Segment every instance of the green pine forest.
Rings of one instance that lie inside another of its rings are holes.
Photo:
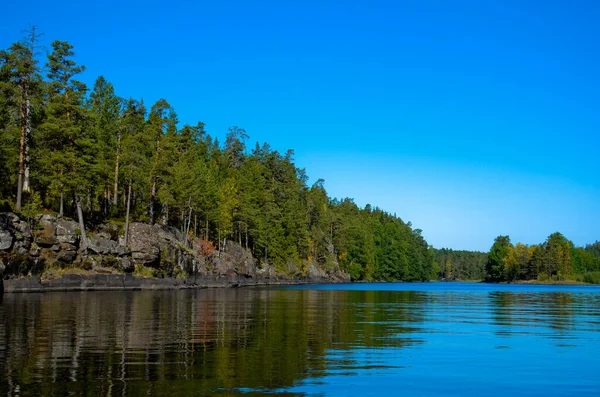
[[[306,270],[311,264],[327,271],[345,270],[353,280],[404,280],[408,281],[486,279],[490,281],[512,281],[522,279],[559,279],[587,277],[585,281],[594,281],[600,266],[600,244],[577,248],[559,233],[552,234],[545,243],[536,246],[512,245],[508,236],[498,236],[489,253],[435,249],[427,244],[420,231],[395,215],[370,205],[360,208],[350,198],[340,199],[328,197],[323,179],[309,186],[306,170],[296,167],[292,149],[282,154],[265,143],[248,147],[249,136],[243,128],[233,126],[227,131],[223,142],[207,133],[204,123],[180,126],[176,111],[165,98],[150,105],[133,98],[119,96],[111,83],[100,75],[91,88],[78,80],[86,68],[76,60],[73,47],[65,41],[54,41],[45,60],[37,52],[37,33],[33,27],[27,38],[0,52],[0,200],[3,208],[29,217],[46,210],[77,219],[85,226],[109,222],[123,225],[127,242],[127,227],[132,222],[158,223],[175,227],[219,252],[225,243],[234,242],[251,251],[260,266],[269,265],[284,273],[291,268]]]

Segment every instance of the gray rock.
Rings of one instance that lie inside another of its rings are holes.
[[[60,251],[57,256],[57,260],[64,263],[71,263],[76,259],[77,255],[78,254],[74,251],[70,251],[64,250],[66,251]]]
[[[327,278],[328,276],[326,272],[322,269],[318,268],[313,264],[309,264],[307,269],[308,271],[308,276],[313,279],[317,278]]]
[[[0,251],[7,251],[11,249],[15,240],[15,232],[14,223],[18,222],[18,218],[15,214],[9,213],[0,213]]]
[[[133,260],[137,263],[148,264],[154,264],[159,262],[160,256],[160,244],[158,232],[158,229],[150,225],[142,223],[134,223],[130,225],[129,238],[129,243],[131,250]]]
[[[43,231],[36,235],[34,241],[41,247],[49,248],[59,243],[59,241],[57,240],[55,235],[50,235],[44,234],[44,232]]]
[[[56,223],[57,219],[56,215],[50,214],[41,214],[38,219],[40,224],[44,226],[50,224],[54,225]]]
[[[6,251],[11,249],[13,244],[14,238],[13,234],[8,230],[0,230],[0,250]]]
[[[76,251],[77,249],[77,247],[75,245],[67,243],[61,243],[57,246],[59,246],[60,250],[65,250]]]
[[[26,250],[29,250],[31,246],[31,240],[29,239],[24,239],[20,240],[16,239],[18,240],[14,243],[13,249],[17,249],[17,250],[22,248]]]
[[[120,265],[123,270],[124,271],[128,273],[133,272],[134,270],[134,264],[127,258],[125,257],[120,259]]]
[[[118,226],[114,224],[103,224],[97,227],[98,235],[99,235],[104,238],[115,241],[118,241],[119,237],[119,226]]]
[[[172,227],[159,225],[154,225],[154,228],[157,230],[158,236],[163,242],[167,242],[171,244],[177,244],[182,242],[185,238],[185,234],[177,229]]]
[[[79,241],[78,223],[74,221],[71,221],[63,219],[60,219],[56,221],[55,231],[57,240],[62,243],[66,243],[74,245],[77,245]]]
[[[219,274],[235,274],[247,276],[254,276],[256,273],[256,263],[250,252],[246,250],[242,247],[234,243],[228,243],[224,252],[223,252],[219,261],[217,261],[216,272]]]
[[[17,223],[15,223],[15,229],[19,232],[21,237],[24,241],[31,240],[32,236],[31,226],[27,222],[21,221]]]
[[[19,222],[19,219],[17,215],[13,213],[9,212],[4,212],[6,213],[0,213],[0,228],[5,228],[9,226],[11,226]]]
[[[105,232],[98,232],[96,235],[97,237],[102,238],[107,240],[111,240],[111,235]]]
[[[97,254],[102,255],[107,255],[124,256],[129,254],[129,250],[124,247],[120,246],[117,242],[109,239],[104,238],[97,234],[98,235],[91,236],[88,241],[88,249]]]

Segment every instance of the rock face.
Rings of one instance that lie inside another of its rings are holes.
[[[0,213],[0,273],[6,268],[4,278],[15,278],[39,276],[49,267],[74,266],[88,271],[132,273],[139,266],[150,267],[155,276],[185,278],[214,280],[206,285],[222,285],[221,278],[225,277],[230,285],[250,285],[259,281],[282,282],[301,279],[305,282],[335,280],[343,280],[347,275],[340,271],[326,272],[314,265],[309,265],[303,275],[295,263],[288,264],[286,275],[278,274],[274,267],[257,268],[256,261],[248,250],[231,242],[219,253],[209,244],[189,240],[181,231],[167,226],[132,223],[129,230],[129,248],[123,247],[124,237],[117,225],[106,224],[97,226],[88,232],[88,248],[83,252],[80,248],[80,234],[78,222],[50,214],[39,215],[31,224],[10,213]]]
[[[220,258],[215,260],[216,265],[214,270],[216,274],[232,274],[243,275],[248,277],[252,277],[256,275],[256,264],[254,259],[250,253],[239,245],[230,243],[226,247]]]
[[[158,264],[160,256],[160,244],[157,229],[151,225],[140,223],[133,223],[130,225],[129,236],[129,244],[133,261],[140,264],[149,265]]]
[[[92,235],[88,240],[88,249],[93,252],[100,255],[110,255],[119,257],[128,255],[130,251],[124,247],[120,245],[115,241],[104,238],[98,235]]]

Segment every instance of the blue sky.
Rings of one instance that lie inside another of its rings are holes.
[[[110,0],[93,4],[79,1],[46,2],[32,0],[25,14],[15,1],[4,5],[0,31],[0,48],[22,38],[21,30],[34,23],[44,34],[42,42],[48,50],[53,39],[67,40],[75,46],[76,60],[88,67],[81,79],[90,85],[100,73],[115,85],[118,95],[143,99],[149,105],[163,96],[175,107],[183,124],[204,121],[210,134],[223,137],[229,125],[244,127],[251,137],[249,146],[266,141],[279,150],[295,149],[297,166],[305,168],[312,182],[323,177],[330,196],[353,197],[361,207],[369,202],[412,222],[433,246],[487,251],[498,234],[509,234],[514,242],[539,243],[554,231],[561,231],[578,245],[600,240],[600,39],[600,3],[595,1],[436,1],[432,0],[348,2],[304,1],[119,2]]]

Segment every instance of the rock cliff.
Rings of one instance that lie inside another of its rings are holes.
[[[81,250],[79,226],[77,222],[51,214],[41,214],[29,222],[12,213],[0,213],[0,274],[4,273],[3,279],[17,279],[30,278],[27,290],[35,290],[35,286],[44,280],[51,280],[61,275],[79,271],[84,279],[99,274],[109,275],[130,274],[166,279],[187,280],[179,283],[166,283],[167,287],[214,286],[221,279],[226,278],[229,285],[253,285],[257,280],[317,282],[349,281],[349,277],[341,271],[327,272],[310,263],[302,273],[295,266],[293,272],[279,273],[271,267],[258,268],[255,260],[249,251],[234,243],[228,243],[221,252],[206,247],[202,241],[191,240],[178,230],[167,226],[131,223],[129,234],[129,244],[125,248],[123,234],[118,226],[110,224],[97,225],[88,232],[88,246],[86,250]],[[127,285],[155,285],[151,283],[133,281],[130,277]],[[91,281],[83,280],[80,286],[99,285]],[[111,282],[107,284],[112,289],[121,282]],[[62,286],[59,281],[54,284]]]

